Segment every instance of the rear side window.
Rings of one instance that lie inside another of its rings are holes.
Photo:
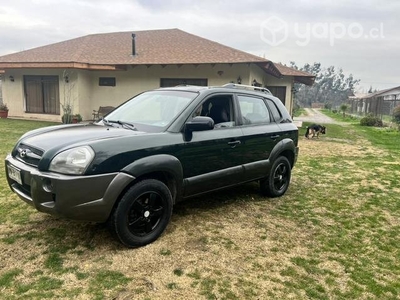
[[[242,116],[244,125],[250,124],[254,124],[271,123],[270,116],[267,106],[263,100],[264,99],[249,96],[239,95],[238,97],[238,101]]]
[[[282,116],[279,110],[276,106],[274,102],[272,100],[268,99],[266,99],[271,112],[274,119],[277,122],[282,119]]]

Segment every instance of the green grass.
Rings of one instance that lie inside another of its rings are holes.
[[[40,213],[27,205],[10,191],[5,179],[4,168],[0,172],[0,299],[71,299],[80,297],[86,299],[289,299],[400,299],[400,253],[399,249],[400,208],[398,179],[400,175],[400,132],[384,128],[361,127],[358,121],[338,114],[332,117],[345,124],[341,125],[327,124],[327,133],[318,139],[306,140],[304,136],[306,122],[300,130],[300,156],[294,169],[290,189],[284,197],[273,199],[260,197],[256,183],[191,199],[176,205],[170,225],[160,239],[148,246],[136,249],[126,249],[113,239],[104,226],[60,219]],[[6,119],[0,121],[0,153],[5,157],[19,137],[27,130],[49,125],[49,123]]]
[[[322,112],[326,115],[338,121],[342,122],[355,123],[359,123],[359,121],[361,117],[359,116],[355,116],[348,113],[347,114],[346,112],[344,117],[342,112],[333,113],[331,110],[325,109],[324,109],[320,111]]]
[[[293,117],[297,117],[301,116],[301,115],[306,113],[305,109],[303,108],[296,108],[298,109],[294,109],[293,112]]]

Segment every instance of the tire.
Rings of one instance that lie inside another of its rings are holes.
[[[173,206],[173,201],[170,191],[166,185],[160,181],[152,179],[147,179],[137,183],[128,190],[123,196],[112,214],[110,221],[110,225],[111,229],[117,238],[127,247],[140,247],[153,242],[164,232],[171,218]]]
[[[291,166],[289,160],[283,156],[279,156],[273,163],[269,174],[267,178],[260,181],[260,189],[262,194],[269,197],[273,198],[275,197],[279,197],[285,194],[289,186],[291,177]]]

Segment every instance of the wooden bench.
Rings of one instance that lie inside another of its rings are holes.
[[[93,117],[93,121],[95,121],[99,120],[99,119],[113,110],[114,110],[115,107],[111,106],[100,106],[98,110],[93,110],[93,114],[92,112]]]

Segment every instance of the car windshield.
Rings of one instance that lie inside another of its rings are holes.
[[[119,124],[126,123],[135,126],[139,131],[160,132],[174,120],[182,111],[197,95],[197,93],[184,91],[158,90],[143,93],[133,98],[122,105],[106,116],[103,122],[105,124]]]

